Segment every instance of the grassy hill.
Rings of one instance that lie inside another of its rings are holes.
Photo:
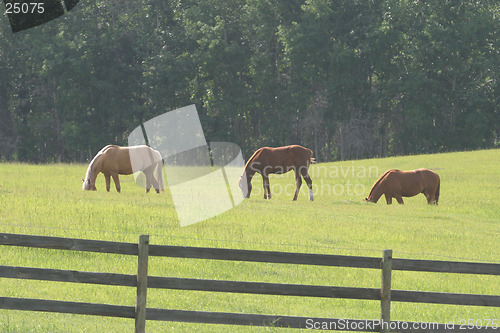
[[[200,223],[180,228],[171,194],[145,194],[143,189],[134,184],[132,176],[121,176],[123,193],[106,193],[102,174],[97,179],[98,192],[82,192],[81,184],[87,165],[46,165],[0,164],[0,232],[137,242],[139,234],[150,234],[152,244],[163,244],[372,256],[380,257],[384,248],[393,249],[395,258],[414,258],[465,261],[500,262],[500,195],[500,150],[481,151],[412,156],[315,164],[310,170],[316,200],[310,203],[304,182],[298,201],[293,202],[294,174],[270,177],[273,199],[264,201],[261,176],[254,177],[252,196],[230,211]],[[149,291],[148,307],[234,312],[245,312],[342,318],[374,319],[379,317],[379,303],[372,301],[361,301],[309,299],[171,291]],[[380,277],[377,271],[361,269],[294,267],[266,264],[201,262],[194,260],[151,258],[150,275],[156,275],[255,281],[361,287],[380,287]],[[13,265],[136,274],[135,259],[118,256],[3,247],[0,252],[0,265]],[[0,332],[103,332],[131,331],[133,324],[132,320],[0,310]],[[441,176],[441,194],[438,206],[428,206],[423,195],[405,199],[405,205],[386,205],[384,197],[376,204],[362,202],[373,184],[383,172],[391,168],[409,170],[423,167],[433,169]],[[41,298],[129,305],[135,305],[135,291],[131,288],[91,286],[0,279],[2,296]],[[500,290],[498,278],[461,275],[394,272],[393,289],[473,293],[499,295]],[[448,322],[452,320],[495,318],[495,309],[424,304],[393,303],[392,320]],[[179,331],[248,332],[249,328],[239,328],[224,326],[148,322],[147,329],[158,332],[173,329]],[[250,331],[263,332],[266,328],[255,328]]]

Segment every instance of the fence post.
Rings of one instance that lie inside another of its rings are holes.
[[[381,298],[381,325],[380,332],[385,333],[390,333],[390,323],[391,325],[390,316],[391,290],[391,283],[392,261],[392,250],[387,249],[383,251],[383,259],[381,264],[382,268],[382,275]]]
[[[138,263],[137,286],[136,311],[135,326],[135,333],[145,333],[146,315],[147,287],[148,256],[149,248],[149,235],[141,235],[139,239],[138,250]]]

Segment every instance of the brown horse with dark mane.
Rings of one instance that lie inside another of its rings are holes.
[[[146,177],[146,193],[153,186],[157,193],[164,189],[164,185],[162,173],[162,166],[163,164],[161,154],[157,151],[147,146],[143,145],[139,146],[123,147],[115,145],[108,145],[99,151],[90,163],[86,173],[82,188],[84,190],[97,190],[95,184],[98,174],[102,172],[104,174],[106,182],[106,190],[110,192],[110,178],[112,177],[115,183],[116,190],[120,193],[121,189],[118,174],[129,175],[137,171],[142,171]],[[154,175],[156,170],[156,180]]]
[[[426,196],[428,204],[438,204],[440,189],[440,178],[438,174],[428,169],[420,169],[409,171],[403,171],[392,169],[387,171],[375,182],[370,191],[368,198],[364,200],[367,201],[376,203],[382,195],[385,195],[387,204],[391,204],[393,196],[399,204],[404,204],[402,197],[412,197],[422,192]]]
[[[244,197],[249,199],[252,188],[251,180],[255,173],[260,173],[263,179],[264,195],[264,199],[271,199],[269,179],[269,174],[282,174],[294,170],[296,181],[296,191],[293,200],[296,201],[302,182],[303,177],[309,188],[309,197],[311,201],[313,200],[312,181],[308,173],[309,164],[314,162],[313,153],[311,150],[298,145],[291,145],[289,146],[279,147],[275,148],[265,147],[258,149],[250,158],[247,162],[243,173],[238,181],[238,184],[242,190]]]

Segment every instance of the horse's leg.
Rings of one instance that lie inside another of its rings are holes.
[[[385,194],[386,201],[388,205],[392,204],[392,196],[387,194]]]
[[[264,176],[263,174],[263,179],[264,195],[264,199],[271,199],[270,187],[268,175]]]
[[[394,196],[399,204],[404,204],[404,202],[401,195],[396,195]]]
[[[296,190],[293,199],[293,201],[296,201],[298,196],[299,191],[302,183],[302,179],[300,174],[297,171],[295,175],[296,177]]]
[[[121,188],[119,180],[118,173],[115,173],[111,174],[111,175],[115,183],[115,185],[117,192],[121,193]]]
[[[150,180],[148,175],[146,173],[146,193],[149,193],[151,186],[151,180]]]
[[[159,194],[160,192],[160,188],[159,183],[152,174],[152,178],[153,188],[154,188],[156,193]]]
[[[264,195],[264,199],[267,199],[267,195],[266,180],[264,176],[263,177],[263,183]]]
[[[145,176],[146,180],[146,192],[147,194],[150,190],[152,182],[151,179],[152,174],[151,173],[149,168],[146,168],[143,172]]]
[[[110,174],[105,173],[104,175],[105,177],[106,185],[106,189],[108,193],[110,190]]]
[[[309,189],[309,197],[310,201],[313,201],[313,194],[312,185],[312,181],[306,169],[304,173],[302,176],[306,182],[307,185]]]
[[[153,171],[155,170],[150,170],[152,171],[147,174],[146,175],[146,193],[148,193],[152,187],[155,189],[156,193],[160,193],[159,184],[156,180],[153,174]]]
[[[159,180],[158,182],[154,175],[155,168],[154,165],[151,169],[151,171],[150,176],[152,185],[155,190],[155,191],[157,194],[160,193],[160,189]]]

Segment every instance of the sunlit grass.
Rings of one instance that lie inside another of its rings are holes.
[[[393,249],[395,258],[416,258],[461,261],[499,262],[500,200],[500,150],[483,151],[339,162],[313,165],[310,171],[314,186],[315,201],[309,202],[305,181],[297,202],[292,201],[295,180],[292,173],[271,177],[273,199],[264,201],[261,176],[254,177],[252,196],[233,209],[211,219],[185,227],[179,225],[174,204],[168,190],[162,194],[148,193],[133,183],[133,176],[120,176],[123,193],[117,193],[112,184],[110,193],[106,192],[102,174],[97,179],[97,192],[81,191],[81,178],[85,175],[86,165],[46,165],[0,164],[0,232],[136,242],[139,234],[150,234],[152,244],[184,245],[381,257],[383,248]],[[378,319],[380,310],[377,301],[260,296],[157,290],[148,290],[148,307],[342,318]],[[149,273],[158,276],[182,276],[199,278],[380,288],[380,271],[374,270],[154,258],[150,258]],[[7,247],[0,248],[0,264],[133,274],[137,271],[136,257]],[[116,332],[133,330],[133,320],[110,318],[0,310],[0,332]],[[135,306],[135,289],[129,288],[0,279],[1,296],[39,298],[126,305]],[[441,194],[438,206],[428,206],[423,195],[405,199],[405,205],[386,205],[384,200],[371,204],[363,202],[375,180],[389,168],[408,170],[422,167],[434,169],[441,176]],[[499,295],[500,287],[497,277],[405,272],[393,272],[393,289],[473,293]],[[498,315],[494,308],[393,303],[392,318],[396,320],[445,322],[454,319],[487,319]],[[149,331],[258,332],[284,330],[227,326],[147,322]]]

